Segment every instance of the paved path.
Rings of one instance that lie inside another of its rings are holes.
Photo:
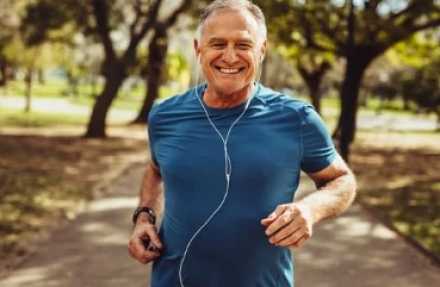
[[[40,245],[38,252],[32,256],[15,272],[0,282],[1,287],[78,287],[127,287],[148,286],[148,267],[138,264],[127,255],[127,240],[130,230],[130,218],[132,210],[137,202],[136,196],[139,186],[142,170],[141,165],[136,165],[127,171],[109,187],[109,195],[92,203],[89,210],[72,223],[59,230],[48,243]],[[382,225],[370,217],[355,204],[347,213],[335,220],[326,222],[318,226],[312,239],[295,255],[296,265],[296,282],[298,287],[344,287],[348,286],[365,287],[430,287],[438,286],[440,279],[440,269],[431,265],[427,259]],[[224,286],[228,287],[252,287],[250,286]]]

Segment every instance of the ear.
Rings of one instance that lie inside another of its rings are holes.
[[[193,43],[195,55],[197,59],[199,59],[200,53],[200,47],[199,43],[197,39],[194,39]]]
[[[260,52],[260,63],[262,63],[265,57],[267,48],[267,40],[264,40],[262,44],[261,43]]]

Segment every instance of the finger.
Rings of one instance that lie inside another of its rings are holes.
[[[139,239],[137,243],[135,243],[133,254],[135,259],[136,259],[140,262],[145,264],[151,261],[160,256],[160,252],[157,250],[155,251],[146,249],[143,245],[142,241]]]
[[[304,237],[306,239],[308,238],[306,234],[306,230],[305,228],[301,228],[299,229],[288,237],[281,241],[276,245],[280,246],[285,247],[291,246],[297,243],[300,239]]]
[[[308,238],[305,237],[307,236],[304,236],[302,237],[295,243],[290,247],[292,247],[296,249],[298,249],[302,247]]]
[[[278,218],[267,227],[265,232],[267,236],[271,236],[281,228],[286,225],[290,223],[291,220],[292,222],[293,216],[293,212],[290,208],[286,208],[282,214],[278,216]]]
[[[141,260],[142,258],[142,254],[144,253],[145,249],[140,239],[135,237],[134,236],[131,240],[130,238],[128,249],[129,250],[129,254],[134,258],[138,260]]]
[[[267,225],[271,223],[277,219],[284,211],[287,207],[286,205],[279,205],[270,215],[265,218],[262,219],[261,222],[263,225]]]
[[[293,220],[287,225],[283,227],[269,238],[269,242],[273,244],[277,244],[281,241],[288,237],[300,228],[300,227],[295,220]]]
[[[151,251],[147,250],[142,254],[140,262],[141,261],[143,263],[148,263],[152,261],[160,256],[160,252],[156,251]]]
[[[150,224],[146,229],[145,231],[148,236],[149,240],[150,239],[154,246],[160,249],[164,248],[163,247],[163,245],[157,233],[155,226]]]

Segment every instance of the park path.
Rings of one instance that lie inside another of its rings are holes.
[[[14,272],[0,282],[0,287],[54,287],[95,287],[148,286],[149,267],[137,263],[128,256],[127,242],[131,227],[130,218],[133,209],[137,203],[137,196],[142,173],[141,163],[132,166],[107,187],[107,195],[91,203],[87,211],[83,213],[73,222],[56,231],[49,242],[40,244],[36,253],[31,256]],[[304,247],[295,253],[297,287],[344,287],[348,286],[365,287],[435,287],[440,281],[440,269],[430,264],[429,260],[395,234],[367,214],[358,205],[354,205],[349,211],[335,220],[325,222],[316,227],[314,236]],[[310,189],[310,182],[302,183],[302,189]],[[247,286],[224,286],[228,287],[249,287]]]

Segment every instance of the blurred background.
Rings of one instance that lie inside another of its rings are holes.
[[[32,253],[32,242],[39,240],[64,223],[75,220],[88,202],[105,194],[104,186],[134,164],[145,161],[148,156],[146,127],[148,114],[154,101],[180,93],[195,84],[195,60],[192,47],[200,9],[211,1],[131,0],[0,0],[0,275],[13,270]],[[374,217],[399,234],[434,262],[440,261],[440,0],[334,0],[324,1],[278,0],[274,1],[253,1],[263,8],[269,31],[269,50],[263,65],[261,82],[269,87],[312,103],[325,120],[339,150],[354,170],[359,180],[358,203]],[[136,187],[130,191],[135,196],[138,191]]]

